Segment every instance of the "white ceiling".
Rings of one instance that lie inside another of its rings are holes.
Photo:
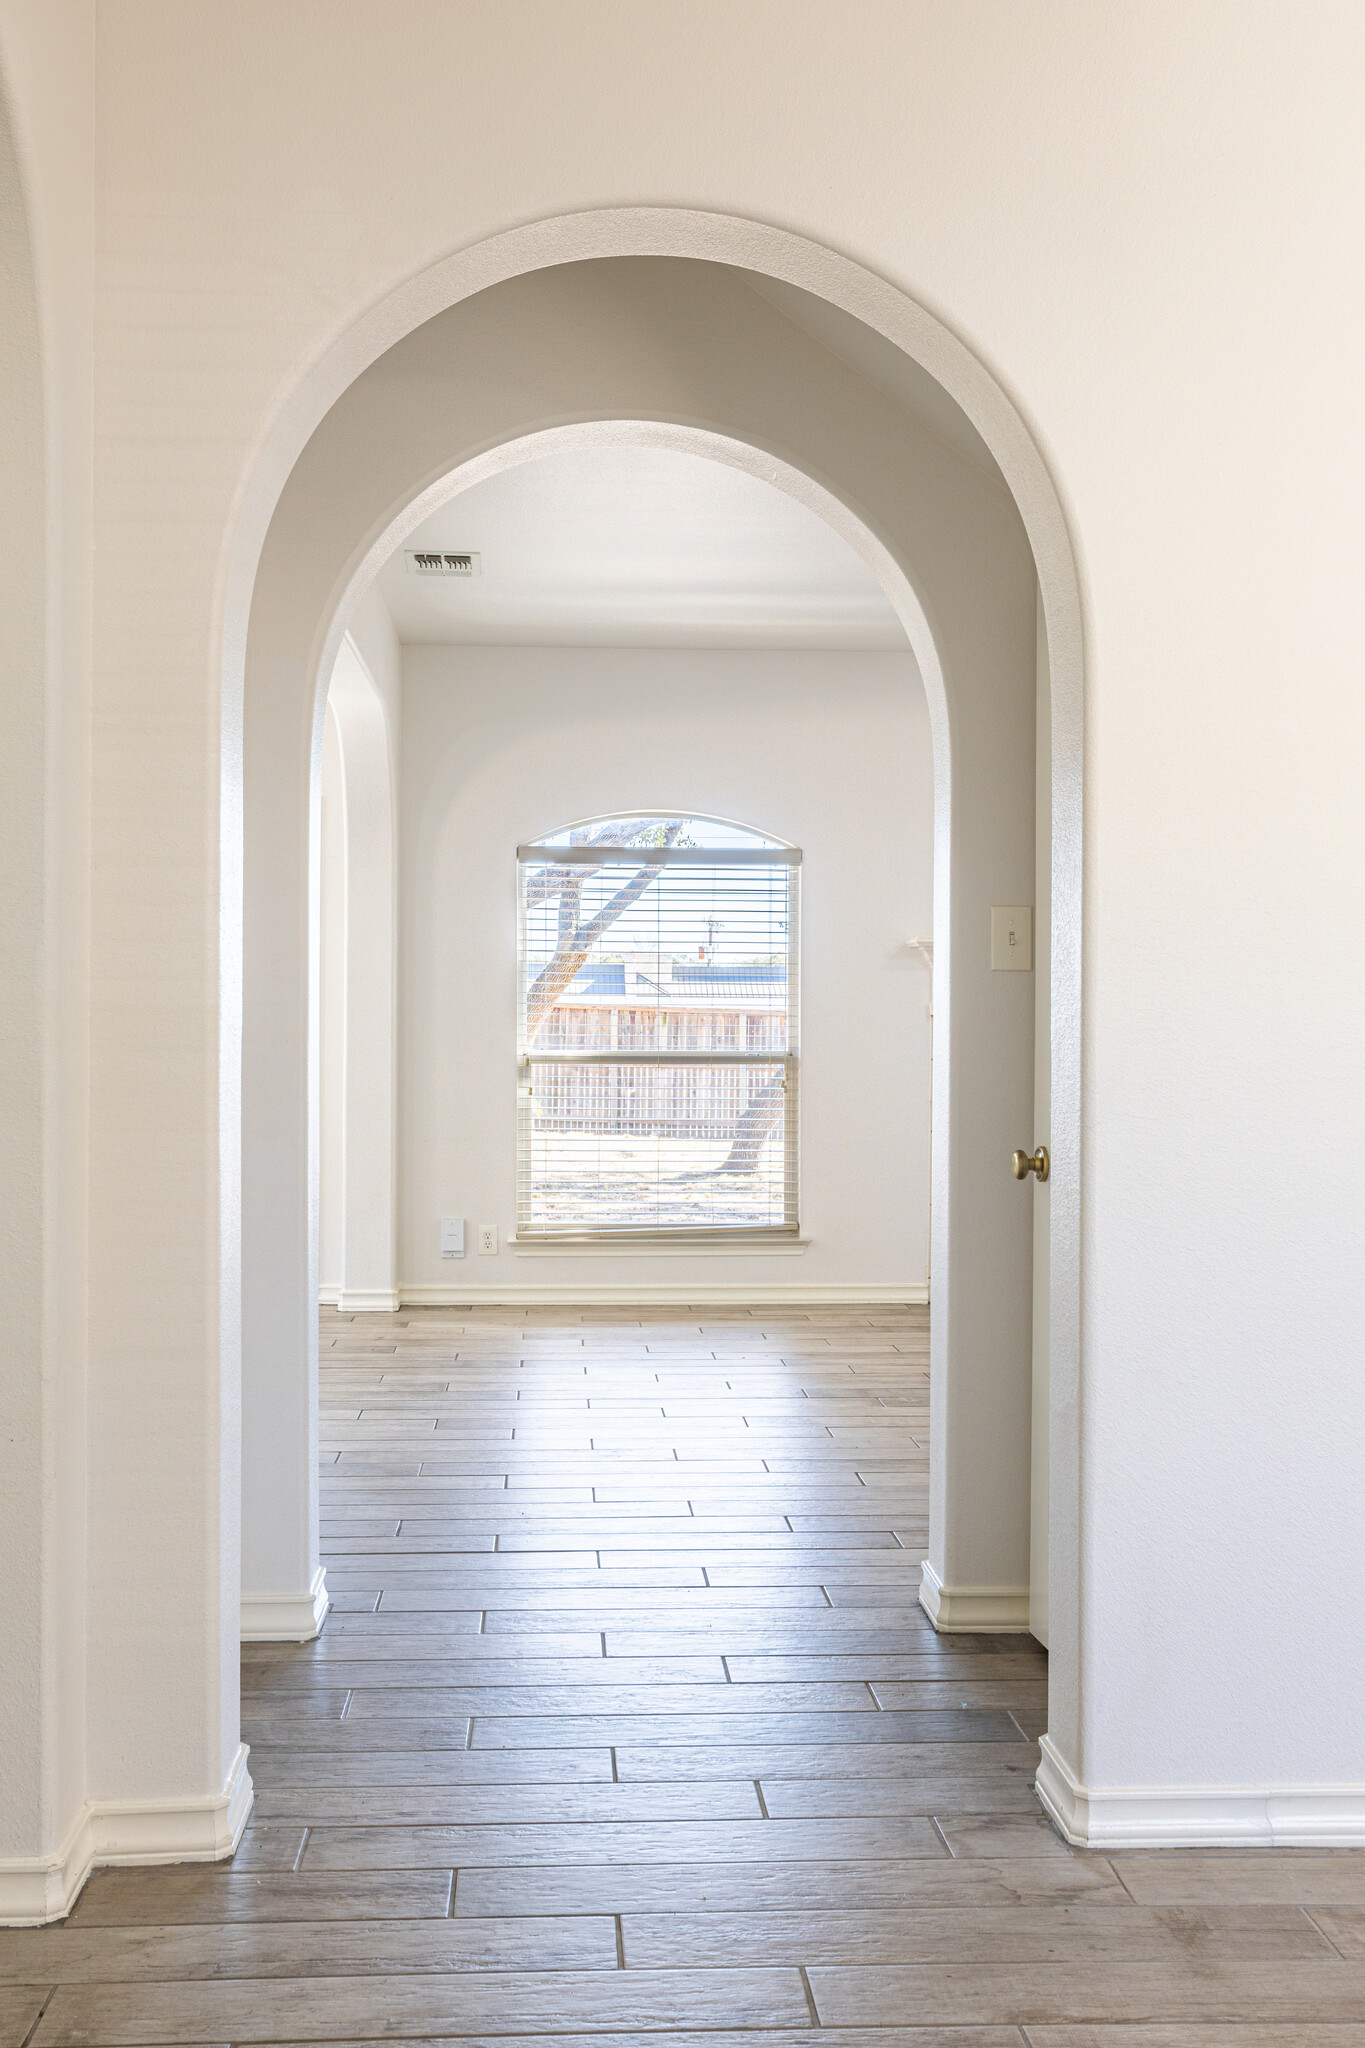
[[[554,452],[474,485],[430,516],[380,571],[377,581],[405,643],[485,643],[902,649],[908,644],[898,618],[869,568],[820,518],[771,484],[701,457],[641,446]],[[419,577],[407,565],[409,551],[472,551],[481,557],[481,574],[468,579]]]

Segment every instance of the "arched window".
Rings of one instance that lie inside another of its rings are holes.
[[[798,1105],[797,965],[799,852],[747,829],[704,819],[649,815],[565,829],[519,849],[518,1236],[527,1238],[796,1233]]]

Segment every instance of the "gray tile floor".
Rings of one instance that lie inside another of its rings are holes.
[[[257,1795],[251,1826],[232,1865],[97,1873],[65,1927],[0,1934],[0,2048],[149,2048],[153,2045],[414,2042],[572,2038],[591,2048],[790,2048],[816,2031],[835,2048],[1365,2048],[1365,1853],[1093,1856],[1069,1850],[1043,1819],[1032,1791],[1036,1735],[1046,1723],[1046,1658],[1028,1638],[936,1638],[915,1600],[927,1514],[927,1313],[875,1308],[790,1312],[407,1311],[394,1317],[323,1315],[323,1539],[335,1607],[317,1644],[245,1650],[242,1707]]]

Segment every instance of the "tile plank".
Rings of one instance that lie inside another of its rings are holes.
[[[293,2042],[334,2042],[340,2036],[390,2041],[406,2032],[419,2036],[564,2031],[647,2029],[651,2032],[690,2026],[760,2027],[809,2025],[809,2012],[800,1976],[794,1969],[736,1969],[732,1970],[488,1972],[445,1978],[397,1977],[129,1985],[58,1986],[33,2038],[32,2048],[170,2048],[170,2044]]]
[[[28,1980],[37,1963],[56,1984],[364,1976],[394,1973],[539,1969],[617,1969],[616,1922],[608,1917],[519,1917],[357,1922],[116,1927],[83,1925],[29,1930],[0,1930],[0,1980]]]

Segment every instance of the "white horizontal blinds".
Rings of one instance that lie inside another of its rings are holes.
[[[605,822],[519,849],[520,969],[518,1234],[523,1236],[795,1231],[797,1224],[797,892],[800,855],[743,830],[700,820],[649,818]]]

